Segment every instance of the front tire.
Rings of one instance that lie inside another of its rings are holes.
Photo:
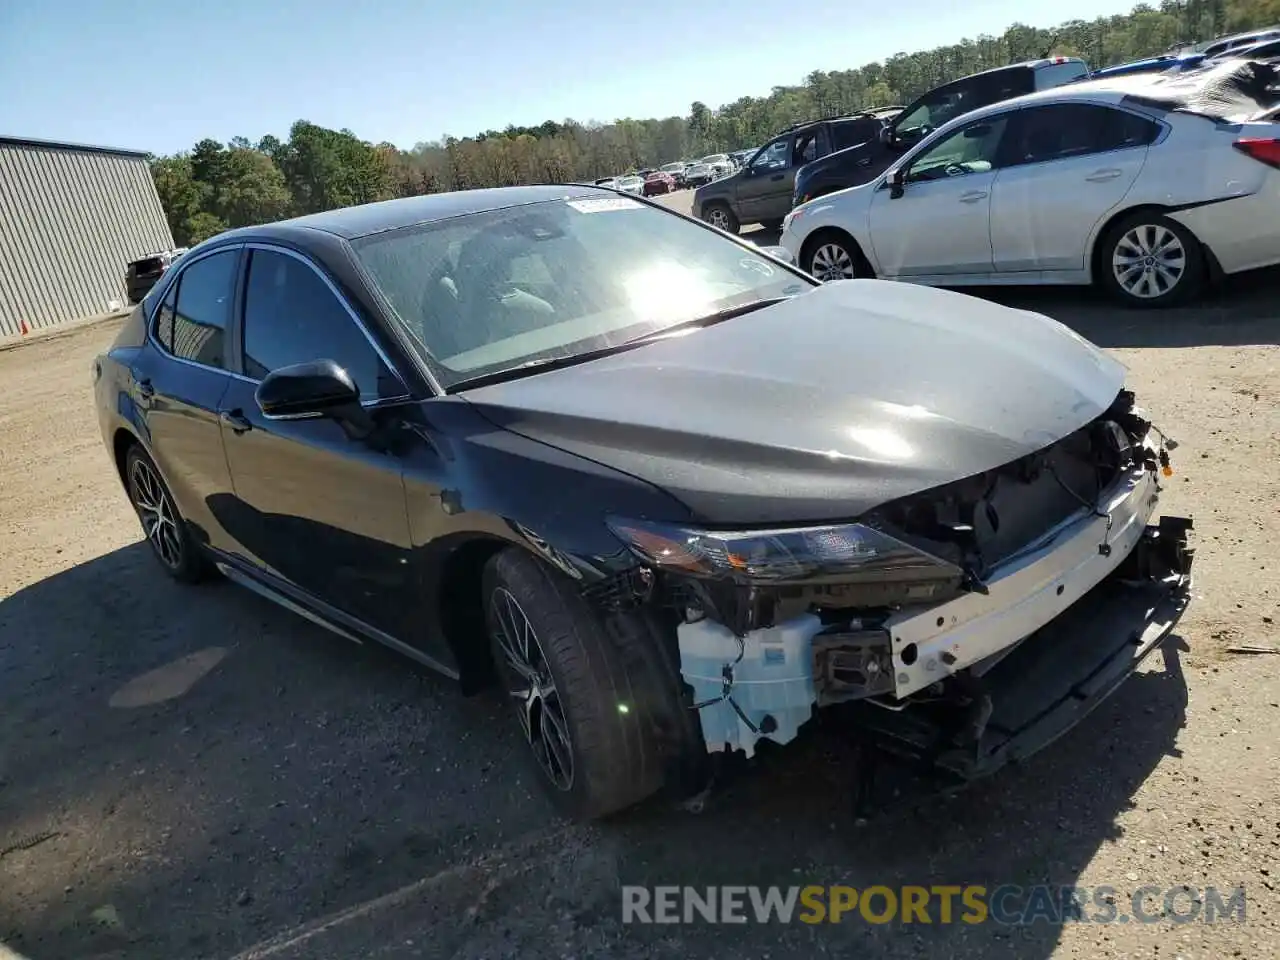
[[[658,748],[642,706],[645,699],[641,678],[634,676],[597,616],[566,578],[520,548],[509,548],[496,555],[486,567],[483,582],[486,622],[503,694],[513,705],[541,783],[561,814],[575,820],[598,819],[631,806],[655,793],[664,783]]]
[[[731,234],[738,234],[740,230],[740,222],[727,203],[719,202],[711,202],[703,210],[702,219],[714,226]]]
[[[209,566],[193,540],[170,492],[154,462],[142,447],[135,443],[127,452],[124,466],[127,491],[153,555],[168,574],[181,583],[195,583],[205,579]]]
[[[1206,273],[1205,257],[1199,242],[1189,230],[1174,220],[1153,211],[1141,211],[1123,219],[1108,232],[1101,249],[1098,264],[1101,284],[1113,297],[1130,307],[1150,309],[1177,305],[1193,298],[1203,289]]]
[[[834,280],[868,278],[874,276],[864,256],[853,239],[839,230],[823,230],[805,243],[801,259],[802,268],[820,281],[826,282]]]

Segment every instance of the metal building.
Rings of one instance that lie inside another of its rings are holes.
[[[34,330],[126,306],[125,273],[129,261],[174,246],[144,152],[0,136],[0,337],[22,333],[23,326]]]

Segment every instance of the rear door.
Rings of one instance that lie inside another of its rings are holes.
[[[220,248],[183,264],[180,273],[169,283],[151,321],[150,338],[153,348],[142,353],[134,368],[133,395],[146,427],[149,449],[197,541],[224,551],[234,544],[208,505],[232,490],[218,420],[218,407],[233,377],[228,371],[230,321],[242,249],[238,246]]]
[[[318,266],[296,252],[267,246],[250,245],[241,321],[242,374],[233,381],[221,402],[222,433],[235,494],[222,500],[215,510],[238,542],[240,555],[283,586],[300,591],[393,636],[402,635],[405,596],[411,579],[411,547],[400,461],[394,451],[373,438],[359,439],[335,419],[268,420],[253,399],[259,381],[274,369],[310,360],[331,359],[348,371],[360,389],[362,405],[384,428],[376,438],[394,437],[395,408],[407,395],[402,381],[366,333],[353,308]]]
[[[1161,132],[1159,125],[1147,118],[1113,107],[1084,103],[1060,103],[1020,110],[1013,116],[1000,172],[994,183],[991,207],[991,240],[995,269],[1000,272],[1084,270],[1089,239],[1099,222],[1117,208],[1131,188],[1145,163],[1148,146]]]

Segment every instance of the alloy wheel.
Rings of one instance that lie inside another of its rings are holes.
[[[727,211],[720,207],[713,207],[707,214],[708,221],[712,226],[724,230],[729,230],[729,216]]]
[[[810,272],[815,278],[823,282],[844,279],[854,279],[856,275],[854,260],[847,250],[839,244],[827,243],[818,247],[813,254]]]
[[[1160,224],[1140,224],[1127,231],[1117,243],[1113,251],[1112,268],[1117,283],[1124,293],[1139,299],[1148,300],[1167,295],[1178,285],[1187,269],[1187,253],[1180,238],[1174,231]]]
[[[493,591],[490,602],[493,637],[506,662],[512,681],[507,693],[515,700],[521,726],[537,761],[554,786],[563,791],[571,790],[574,775],[573,754],[568,725],[556,686],[534,628],[516,598],[504,587]]]
[[[154,468],[144,459],[134,459],[130,471],[130,484],[133,502],[142,524],[146,536],[157,556],[170,569],[177,570],[181,567],[183,559],[183,547],[175,508],[163,484]]]

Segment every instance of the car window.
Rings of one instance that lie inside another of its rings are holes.
[[[333,290],[310,265],[290,255],[255,248],[250,261],[244,307],[244,374],[259,380],[274,370],[294,364],[322,359],[330,359],[348,371],[364,400],[392,398],[404,394],[403,386],[386,365]]]
[[[672,214],[628,198],[603,196],[533,203],[385,232],[352,241],[355,253],[401,322],[445,385],[527,364],[602,349],[690,320],[763,299],[790,296],[808,289],[807,280],[717,233]],[[435,252],[463,237],[455,265]]]
[[[1029,92],[1033,89],[1045,90],[1062,85],[1088,76],[1088,69],[1085,63],[1075,60],[1070,60],[1064,63],[1052,64],[1040,67],[1035,73],[1034,82],[1029,89],[1019,91],[1010,96],[1014,96]]]
[[[843,149],[876,139],[882,125],[880,120],[856,120],[831,123],[830,130],[835,150]]]
[[[774,171],[786,168],[788,165],[791,141],[791,137],[782,137],[768,144],[751,163],[752,169],[756,171]]]
[[[224,367],[226,363],[225,339],[230,320],[235,278],[239,257],[239,250],[228,250],[204,257],[189,265],[177,279],[175,304],[172,313],[171,352],[178,357],[212,367]]]
[[[172,352],[173,345],[174,310],[178,283],[174,282],[168,285],[164,299],[155,313],[154,328],[154,336],[167,352]],[[159,287],[152,289],[155,296],[159,297]],[[148,299],[152,299],[152,294],[148,294]]]
[[[943,138],[911,161],[906,177],[907,182],[931,181],[989,171],[995,166],[1008,120],[1006,114],[968,125]]]
[[[817,159],[819,142],[818,137],[818,129],[796,135],[792,156],[792,165],[801,166]]]
[[[970,109],[968,105],[974,98],[973,83],[957,83],[926,94],[916,105],[900,116],[894,125],[895,135],[900,142],[914,143],[946,123]]]
[[[1010,164],[1041,163],[1147,144],[1153,140],[1159,129],[1154,122],[1127,112],[1093,104],[1070,103],[1048,105],[1020,111],[1007,154]]]

